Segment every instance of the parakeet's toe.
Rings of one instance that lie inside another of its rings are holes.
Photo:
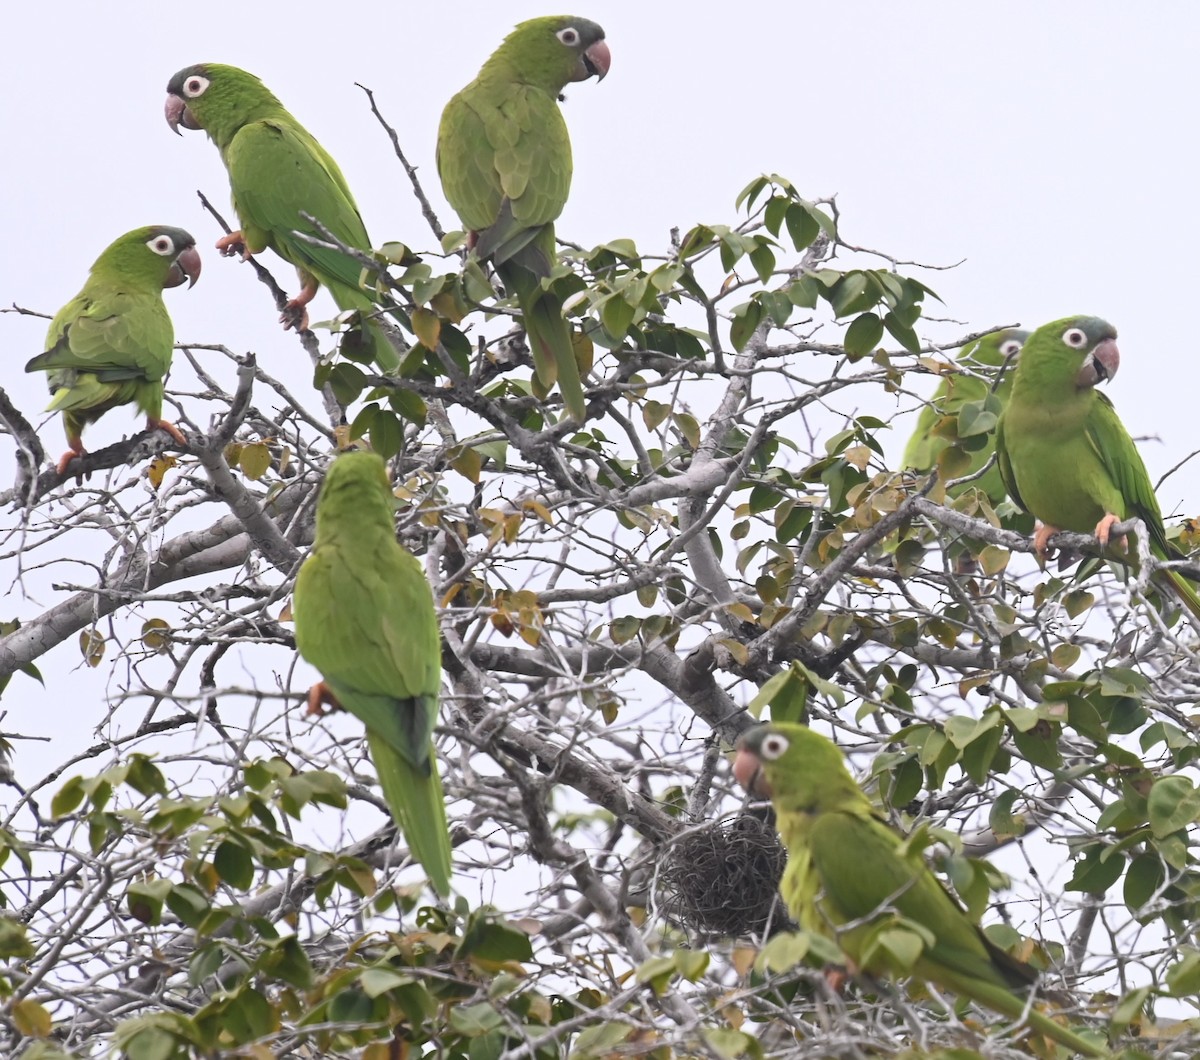
[[[244,260],[248,260],[251,256],[248,248],[245,243],[243,233],[239,230],[230,233],[218,239],[215,245],[217,250],[224,256],[239,256]]]
[[[61,477],[66,475],[66,471],[71,462],[78,456],[82,456],[85,451],[81,448],[77,450],[71,449],[61,455],[56,465],[56,472]]]
[[[294,329],[298,331],[308,330],[309,324],[309,317],[303,303],[294,298],[286,304],[279,318],[280,322],[286,330]]]
[[[1044,558],[1048,547],[1049,540],[1056,534],[1060,532],[1059,528],[1047,524],[1041,523],[1037,528],[1034,535],[1033,542],[1034,549],[1039,558]]]
[[[163,419],[147,418],[147,429],[151,431],[158,429],[162,430],[181,446],[186,448],[188,444],[186,438],[175,425]]]
[[[306,715],[315,716],[320,716],[326,713],[325,706],[329,707],[330,711],[343,709],[340,703],[324,681],[320,681],[309,688],[306,699]]]
[[[1119,520],[1115,514],[1107,513],[1096,525],[1094,532],[1102,548],[1108,547],[1111,529]]]

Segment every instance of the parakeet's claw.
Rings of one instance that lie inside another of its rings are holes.
[[[1094,533],[1103,549],[1108,547],[1112,529],[1120,520],[1115,514],[1107,513],[1096,525]],[[1123,549],[1125,544],[1124,534],[1112,542],[1114,546]]]
[[[187,448],[188,444],[186,438],[178,429],[175,425],[166,420],[147,417],[147,429],[151,431],[159,429],[165,432],[182,447]]]
[[[1034,534],[1033,543],[1034,549],[1036,554],[1040,560],[1045,558],[1049,540],[1056,534],[1060,532],[1060,528],[1055,527],[1044,523],[1039,523]]]
[[[320,716],[328,712],[323,708],[328,707],[330,711],[343,709],[340,703],[324,681],[320,681],[310,687],[306,699],[306,715],[315,716]]]
[[[299,331],[307,330],[309,321],[306,306],[315,296],[319,288],[319,283],[315,278],[302,273],[304,277],[304,283],[299,293],[286,304],[280,318],[285,330],[295,327]]]
[[[215,245],[217,250],[224,256],[230,257],[239,255],[242,261],[250,260],[251,254],[241,231],[237,230],[218,239]]]
[[[279,320],[285,330],[294,329],[298,331],[308,330],[309,324],[309,317],[303,303],[294,298],[286,304],[283,311],[280,315]]]
[[[65,477],[67,468],[70,464],[77,456],[81,457],[85,455],[86,451],[79,439],[68,439],[68,443],[70,447],[58,460],[56,466],[56,472],[61,477]]]

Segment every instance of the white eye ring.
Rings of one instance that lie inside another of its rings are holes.
[[[580,37],[578,30],[573,27],[567,27],[557,32],[556,36],[565,46],[573,47],[579,43]]]
[[[1017,339],[1009,339],[1002,343],[999,349],[1001,354],[1007,358],[1017,354],[1022,348],[1022,342]]]
[[[158,255],[166,257],[173,256],[175,251],[175,247],[171,238],[165,235],[159,235],[147,241],[146,246]]]
[[[198,97],[204,93],[210,83],[209,79],[198,74],[190,75],[184,82],[183,86],[183,92],[186,97],[190,99]]]
[[[769,761],[776,760],[787,751],[789,743],[786,737],[777,733],[766,735],[761,744],[761,757]]]
[[[1068,346],[1075,349],[1081,349],[1087,346],[1088,342],[1088,337],[1082,329],[1078,328],[1069,328],[1062,334],[1062,341]]]

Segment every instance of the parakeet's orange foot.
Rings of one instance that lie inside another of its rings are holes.
[[[285,330],[295,327],[299,330],[308,330],[308,315],[305,308],[315,296],[319,287],[319,281],[299,269],[303,284],[299,293],[286,304],[280,318]]]
[[[288,301],[279,319],[286,331],[294,328],[298,331],[307,330],[309,325],[308,314],[304,306],[307,302],[301,302],[298,298]]]
[[[1039,523],[1034,535],[1033,542],[1035,552],[1039,558],[1044,558],[1050,538],[1060,532],[1060,528],[1055,527],[1044,523]]]
[[[147,417],[147,429],[151,431],[157,429],[161,429],[173,438],[180,446],[187,447],[187,441],[184,435],[171,423],[163,419],[156,419]]]
[[[56,471],[60,477],[65,476],[67,468],[70,464],[77,456],[82,457],[86,452],[81,443],[77,442],[71,442],[71,448],[60,457],[56,465]]]
[[[310,687],[306,699],[306,714],[319,716],[325,713],[324,707],[328,706],[330,710],[339,710],[343,709],[340,703],[323,680]]]
[[[1094,533],[1103,549],[1108,547],[1112,527],[1120,521],[1116,514],[1108,513],[1097,523]],[[1123,549],[1125,544],[1124,534],[1113,541],[1114,546]]]
[[[242,232],[238,230],[230,233],[218,239],[215,245],[219,252],[224,256],[240,256],[243,261],[249,260],[251,256]]]

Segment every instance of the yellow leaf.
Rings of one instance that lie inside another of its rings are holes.
[[[757,948],[749,946],[735,946],[730,956],[731,963],[739,976],[746,976],[752,968],[758,954]]]
[[[591,370],[594,359],[594,343],[589,336],[573,328],[571,334],[572,351],[580,373],[581,377],[586,376]]]
[[[474,485],[479,483],[482,469],[482,457],[479,452],[473,449],[462,449],[450,462],[450,466]]]
[[[647,429],[652,431],[664,422],[670,413],[670,406],[654,400],[650,400],[643,403],[642,414],[643,421]]]
[[[463,308],[459,303],[452,292],[443,291],[433,297],[430,301],[431,307],[443,318],[453,323],[457,323],[461,321],[464,315]]]
[[[528,499],[522,502],[522,509],[531,511],[540,519],[549,526],[553,526],[553,519],[548,509],[542,504],[536,500]]]
[[[745,645],[738,641],[726,638],[722,638],[718,642],[727,649],[739,665],[746,665],[749,661],[749,655],[748,650]]]
[[[411,319],[414,333],[423,345],[430,350],[436,350],[440,338],[441,320],[435,312],[425,307],[419,307],[412,312]]]
[[[171,627],[166,621],[160,618],[151,618],[144,622],[142,628],[142,639],[147,648],[158,653],[164,652],[170,640],[169,632]]]
[[[88,665],[94,668],[98,666],[102,660],[105,652],[105,643],[104,638],[95,628],[81,631],[79,639],[80,649]]]
[[[293,621],[293,617],[292,602],[290,597],[281,610],[278,616],[278,621],[283,622],[289,622]]]
[[[871,456],[871,450],[866,445],[858,445],[847,448],[842,455],[845,460],[860,471],[865,471]]]
[[[1055,647],[1051,654],[1051,659],[1056,666],[1064,670],[1068,669],[1080,658],[1081,650],[1076,644],[1062,643]]]
[[[167,471],[176,466],[178,462],[177,458],[173,456],[159,456],[152,460],[147,469],[147,476],[152,486],[156,490],[160,487]]]
[[[998,574],[1006,568],[1010,558],[1010,553],[1006,550],[993,545],[988,545],[979,553],[978,561],[985,574],[990,577]]]
[[[240,456],[239,464],[245,476],[252,481],[256,481],[262,477],[270,467],[271,461],[271,455],[268,445],[264,442],[257,442],[243,446]]]
[[[49,1012],[38,1002],[29,999],[25,999],[15,1003],[12,1008],[11,1015],[14,1024],[19,1032],[26,1037],[43,1038],[49,1036],[52,1028],[52,1021]]]
[[[676,413],[673,418],[676,425],[683,434],[689,445],[693,449],[698,449],[701,440],[700,429],[698,422],[692,415],[685,413]]]

